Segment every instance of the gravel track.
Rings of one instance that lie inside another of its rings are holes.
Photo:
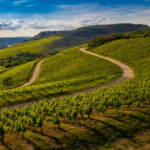
[[[22,87],[27,86],[33,82],[37,79],[40,68],[40,67],[42,63],[45,59],[44,59],[39,62],[38,63],[31,78],[28,82],[18,87],[16,88],[18,88]]]

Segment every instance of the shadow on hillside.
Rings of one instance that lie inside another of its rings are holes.
[[[41,150],[43,150],[38,146],[33,142],[33,141],[29,139],[24,136],[23,138],[29,143],[33,143],[32,144],[34,147],[34,149]]]
[[[5,146],[7,150],[14,150],[12,148],[5,143],[4,142],[4,146]]]

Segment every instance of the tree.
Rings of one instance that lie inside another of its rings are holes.
[[[4,127],[1,123],[0,128],[0,130],[1,142],[4,143],[4,136],[8,131],[9,128]]]
[[[3,79],[3,84],[4,88],[5,86],[9,87],[9,86],[13,85],[12,77],[5,77],[7,78]]]

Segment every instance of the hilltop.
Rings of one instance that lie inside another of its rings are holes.
[[[135,31],[135,30],[140,31],[150,30],[150,27],[146,25],[138,24],[132,24],[126,23],[124,24],[119,24],[101,25],[97,25],[89,26],[78,28],[74,30],[66,31],[48,31],[42,32],[29,39],[24,40],[24,42],[37,40],[50,37],[57,36],[61,36],[61,39],[56,40],[50,44],[46,45],[51,49],[55,49],[59,47],[59,49],[64,49],[69,48],[74,46],[78,46],[86,43],[94,37],[97,36],[108,35],[112,33],[118,33],[122,32],[123,33]]]

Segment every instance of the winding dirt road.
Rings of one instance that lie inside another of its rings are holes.
[[[121,77],[120,77],[116,80],[112,82],[96,87],[80,91],[76,93],[64,95],[63,96],[55,97],[59,100],[61,97],[68,96],[73,96],[78,93],[88,93],[96,90],[104,86],[108,86],[115,85],[115,84],[123,82],[130,79],[134,77],[133,71],[127,66],[115,60],[105,57],[101,55],[96,54],[88,51],[85,51],[84,48],[80,48],[79,50],[85,53],[89,53],[88,54],[96,56],[107,60],[112,62],[113,63],[114,63],[120,67],[123,71],[123,73]],[[39,70],[41,63],[46,59],[42,60],[41,60],[36,67],[36,68],[32,77],[28,82],[21,86],[20,87],[26,86],[33,82],[37,77],[38,75]],[[20,109],[21,107],[28,106],[31,104],[37,104],[40,102],[38,101],[34,101],[32,102],[28,102],[21,104],[19,104],[12,106],[7,107],[8,110],[12,110],[12,108],[16,107]],[[49,99],[50,100],[53,98]]]
[[[42,63],[45,59],[44,59],[39,62],[38,63],[31,78],[28,82],[18,87],[16,88],[18,88],[22,87],[27,86],[33,82],[37,79],[40,68],[40,67]]]

